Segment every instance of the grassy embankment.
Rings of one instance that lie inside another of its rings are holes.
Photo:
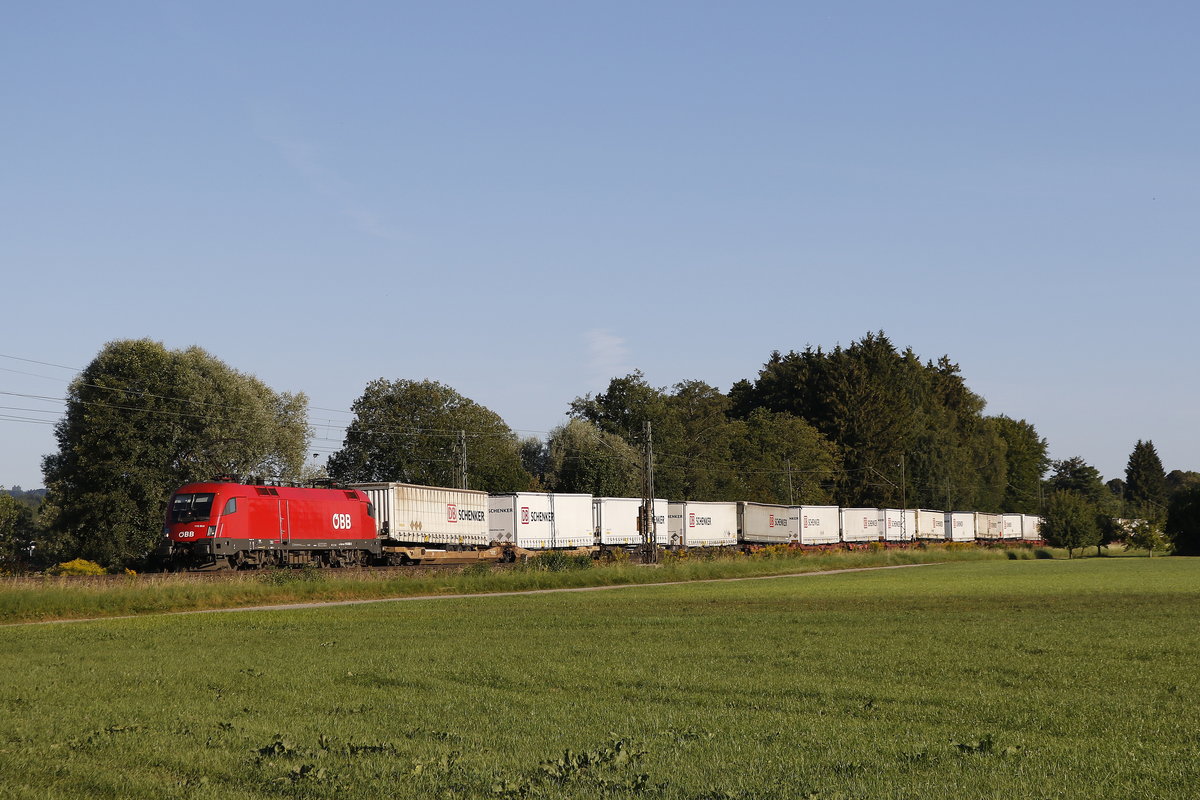
[[[706,557],[689,554],[653,568],[627,564],[596,564],[587,559],[555,557],[516,567],[494,567],[482,564],[456,572],[414,570],[400,574],[361,570],[278,570],[222,576],[218,581],[196,581],[191,576],[141,575],[99,580],[59,577],[0,579],[0,623],[87,618],[292,603],[592,586],[609,586],[779,574],[843,568],[1006,557],[1002,552],[932,546],[928,549],[813,553],[782,550],[753,557],[731,556]]]
[[[1200,722],[1200,559],[963,562],[921,569],[733,583],[692,584],[601,593],[495,597],[222,615],[177,616],[0,629],[0,796],[17,799],[55,797],[284,798],[600,798],[653,797],[703,800],[766,798],[1181,798],[1195,792]]]

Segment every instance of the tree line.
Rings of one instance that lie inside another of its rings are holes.
[[[924,361],[879,331],[843,347],[772,353],[754,377],[737,381],[727,393],[699,379],[656,388],[639,372],[613,378],[603,392],[577,397],[566,410],[567,420],[544,437],[519,437],[498,414],[434,380],[379,379],[368,384],[356,402],[340,448],[326,462],[327,477],[339,482],[394,481],[505,492],[526,490],[638,496],[646,432],[652,436],[657,496],[673,499],[746,500],[780,504],[829,503],[850,507],[919,507],[1044,514],[1047,535],[1074,550],[1123,535],[1109,520],[1124,517],[1147,520],[1154,535],[1172,534],[1178,550],[1194,547],[1200,525],[1200,473],[1164,473],[1150,442],[1137,442],[1124,479],[1108,482],[1080,457],[1050,462],[1047,442],[1029,421],[984,414],[985,400],[966,386],[958,366],[947,357]],[[83,557],[114,568],[138,565],[157,544],[168,496],[180,485],[221,475],[270,477],[287,482],[325,476],[305,461],[313,438],[304,394],[279,393],[196,347],[173,351],[149,339],[109,342],[70,386],[64,415],[54,430],[59,450],[43,459],[47,496],[33,509],[0,492],[0,566],[11,569]]]

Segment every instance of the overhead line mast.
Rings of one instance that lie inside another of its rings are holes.
[[[644,424],[644,446],[642,492],[642,504],[639,510],[639,530],[642,536],[643,563],[657,563],[657,553],[656,520],[654,513],[654,486],[652,432],[651,422],[647,420]]]

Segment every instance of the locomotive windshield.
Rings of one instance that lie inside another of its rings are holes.
[[[210,516],[214,497],[213,493],[198,493],[196,494],[179,494],[174,497],[169,514],[170,524],[191,522],[207,521]]]

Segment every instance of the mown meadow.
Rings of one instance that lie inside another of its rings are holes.
[[[447,599],[282,611],[154,617],[0,628],[0,796],[8,798],[85,797],[254,798],[675,798],[694,800],[769,798],[1172,798],[1193,796],[1200,779],[1200,559],[966,560],[912,569],[575,593]]]

